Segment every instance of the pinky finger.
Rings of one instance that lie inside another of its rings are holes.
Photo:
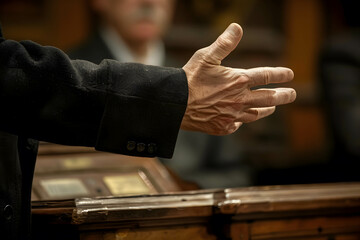
[[[237,120],[238,121],[246,123],[252,122],[262,118],[266,117],[270,115],[275,112],[276,107],[274,106],[270,107],[254,108],[252,108],[246,109]]]
[[[243,123],[241,122],[234,122],[230,124],[226,126],[226,128],[219,132],[212,134],[213,135],[220,135],[218,136],[228,135],[233,133],[237,131]]]

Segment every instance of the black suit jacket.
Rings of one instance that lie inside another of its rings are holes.
[[[37,150],[37,140],[69,145],[93,146],[99,150],[130,155],[149,157],[172,157],[179,128],[187,104],[187,82],[185,73],[180,69],[155,67],[138,64],[121,64],[112,60],[105,60],[99,65],[80,60],[71,60],[61,51],[55,48],[42,46],[30,41],[18,42],[4,39],[0,31],[0,132],[0,192],[0,231],[1,239],[27,239],[29,235],[31,185]]]

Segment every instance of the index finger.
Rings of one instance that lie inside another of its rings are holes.
[[[292,70],[288,68],[282,67],[260,67],[258,68],[254,68],[246,70],[247,71],[246,73],[249,78],[248,83],[249,81],[249,87],[261,86],[266,85],[273,83],[284,83],[289,82],[294,78],[294,74]]]

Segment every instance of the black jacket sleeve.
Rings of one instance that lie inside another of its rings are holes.
[[[188,91],[186,76],[182,69],[157,67],[138,64],[121,64],[113,60],[104,60],[99,66],[86,61],[76,60],[71,60],[61,51],[53,47],[44,47],[30,41],[19,42],[6,40],[0,35],[0,130],[40,140],[69,145],[93,146],[99,150],[131,155],[151,157],[155,156],[168,157],[172,156],[182,118],[186,108]]]

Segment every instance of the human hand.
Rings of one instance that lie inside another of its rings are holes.
[[[291,81],[294,76],[292,69],[280,67],[276,68],[266,67],[247,69],[238,69],[221,66],[221,61],[235,49],[241,38],[243,33],[241,28],[238,24],[232,23],[217,39],[214,43],[209,46],[199,50],[195,53],[183,68],[186,74],[188,80],[189,94],[187,108],[180,127],[184,130],[198,131],[214,135],[226,135],[235,132],[242,124],[254,121],[272,114],[275,110],[275,106],[290,103],[294,101],[296,97],[296,93],[294,89],[288,88],[280,88],[251,90],[251,88],[272,83],[283,83]]]

